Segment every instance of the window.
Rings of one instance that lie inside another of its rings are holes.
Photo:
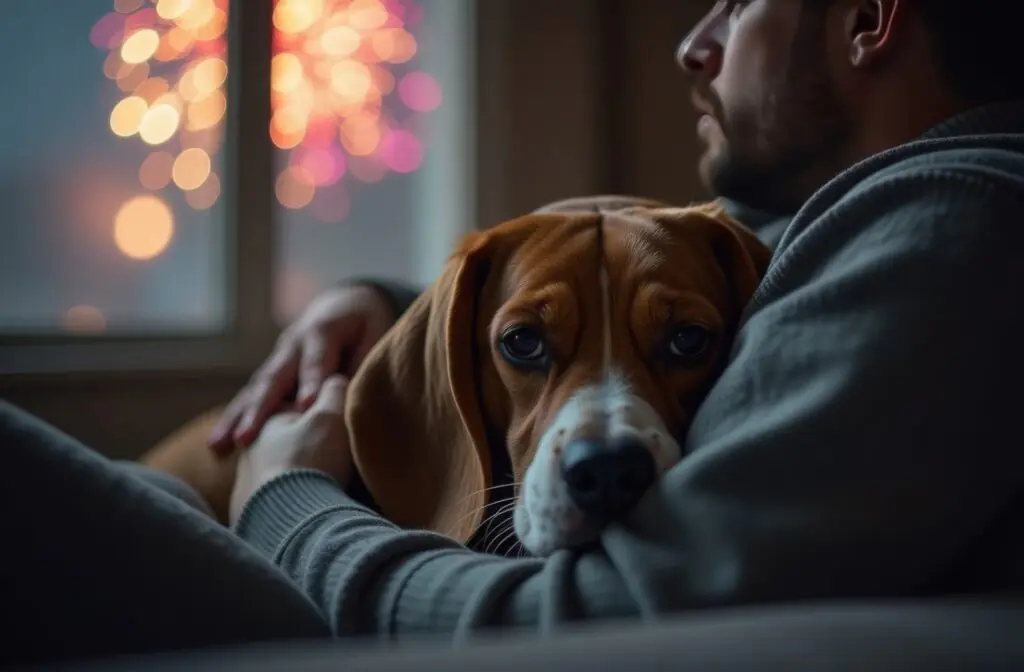
[[[173,3],[144,6],[141,1],[80,0],[55,11],[51,5],[30,0],[12,0],[4,10],[15,15],[0,22],[0,52],[10,65],[6,102],[0,109],[3,138],[0,154],[0,202],[4,203],[4,240],[0,270],[0,329],[11,333],[156,332],[202,333],[224,329],[226,320],[224,203],[219,189],[223,163],[226,61],[227,0],[196,2],[173,20],[162,18]]]
[[[436,275],[455,238],[468,228],[470,217],[470,32],[469,0],[97,0],[61,3],[59,9],[37,0],[7,0],[0,28],[0,50],[10,64],[5,101],[0,108],[0,202],[4,203],[0,249],[0,373],[127,368],[254,366],[265,355],[279,324],[292,318],[317,291],[346,277],[371,275],[424,284]]]
[[[275,42],[272,66],[272,106],[271,137],[275,146],[275,192],[280,233],[276,249],[279,272],[275,295],[276,314],[284,321],[294,317],[315,293],[346,276],[386,276],[422,284],[433,278],[466,216],[456,208],[466,197],[461,162],[468,122],[463,118],[467,103],[464,44],[467,40],[459,2],[432,0],[380,3],[375,0],[349,0],[344,10],[319,16],[303,11],[310,3],[280,1],[274,15]]]

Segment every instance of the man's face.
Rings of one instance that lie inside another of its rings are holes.
[[[716,195],[734,199],[752,207],[792,213],[824,181],[851,134],[852,122],[838,95],[827,54],[826,7],[820,0],[720,0],[679,46],[678,59],[695,76],[694,103],[703,114],[697,129],[706,149],[699,166],[704,184]]]

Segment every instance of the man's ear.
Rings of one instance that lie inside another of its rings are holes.
[[[886,52],[894,32],[903,24],[906,1],[901,0],[858,0],[851,3],[844,17],[844,33],[849,43],[849,62],[856,67],[870,66]]]

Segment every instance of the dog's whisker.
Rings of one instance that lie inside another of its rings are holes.
[[[498,530],[495,535],[491,538],[489,542],[484,545],[484,552],[490,554],[494,554],[500,544],[502,538],[507,534],[508,530],[507,525],[503,525]]]
[[[517,500],[513,497],[499,499],[487,506],[514,507]],[[477,510],[472,510],[461,517],[458,522],[460,523],[464,521],[468,518],[476,514]],[[480,522],[480,526],[482,526],[491,518],[504,511],[499,510],[498,512],[492,514],[487,518]]]
[[[512,483],[489,487],[475,493],[468,495],[460,501],[460,509],[463,503],[468,505],[468,500],[475,494],[485,493],[506,487],[512,487],[514,492],[511,496],[493,501],[485,504],[485,507],[497,505],[503,502],[516,501],[521,483],[513,482]],[[472,516],[477,514],[478,510],[476,508],[468,507],[459,519],[460,523]]]
[[[510,529],[502,536],[498,539],[494,545],[494,553],[498,552],[502,545],[515,536],[514,526],[512,526],[512,529]]]
[[[485,494],[505,488],[511,487],[514,492],[518,492],[518,484],[514,481],[510,483],[492,486],[476,491],[467,495],[458,501],[455,505],[457,509],[470,506],[470,500],[476,496],[481,494]],[[476,511],[470,507],[465,516],[467,517],[474,514]]]
[[[507,486],[507,484],[498,484],[500,485],[495,485],[471,492],[456,502],[456,506],[461,506],[469,500],[481,494],[486,494],[491,491],[497,490]]]
[[[485,527],[485,539],[490,529],[494,521],[503,515],[505,515],[514,510],[517,502],[513,501],[507,504],[506,504],[500,508],[481,522],[481,527]]]
[[[505,533],[513,523],[511,517],[505,517],[499,521],[492,535],[491,530],[487,530],[482,541],[487,543],[488,539],[492,542],[498,537]],[[490,544],[485,544],[485,548],[489,548]]]

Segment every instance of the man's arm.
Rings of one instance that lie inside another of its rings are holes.
[[[964,168],[933,166],[863,189],[827,211],[781,248],[736,344],[733,360],[695,418],[687,443],[688,456],[665,475],[628,521],[607,528],[599,552],[559,553],[546,560],[514,560],[475,554],[438,535],[402,530],[354,504],[325,476],[309,471],[291,472],[268,484],[250,500],[237,530],[271,557],[331,618],[335,632],[400,637],[418,633],[464,634],[488,625],[513,624],[544,631],[567,621],[639,614],[646,616],[704,606],[790,599],[918,594],[940,586],[1024,482],[1024,453],[1007,441],[1019,433],[1019,403],[998,389],[1000,380],[1019,380],[1024,368],[1018,329],[1024,315],[1024,266],[1020,262],[1024,189]]]

